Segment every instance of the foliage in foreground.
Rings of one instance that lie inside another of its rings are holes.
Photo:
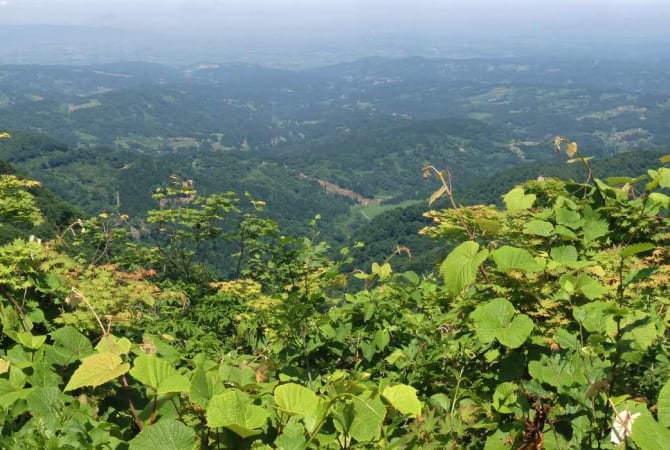
[[[200,198],[190,184],[177,182],[158,193],[165,208],[151,212],[145,230],[155,241],[150,249],[131,241],[124,217],[103,216],[74,224],[55,241],[18,240],[0,245],[0,290],[3,351],[0,361],[0,447],[5,448],[285,448],[561,448],[661,448],[670,438],[670,369],[667,326],[670,316],[667,209],[670,169],[662,167],[638,178],[594,179],[588,163],[571,144],[567,148],[588,171],[586,183],[541,178],[517,187],[504,196],[505,210],[483,205],[428,212],[435,224],[423,231],[454,247],[440,267],[438,276],[394,272],[389,262],[373,265],[371,273],[339,271],[342,262],[329,261],[316,235],[301,239],[285,237],[261,212],[242,214],[229,193]],[[198,257],[203,245],[221,239],[237,242],[237,255],[220,255],[236,267],[237,278],[214,280]],[[30,198],[22,195],[5,210],[36,221]],[[435,195],[453,198],[445,174],[435,171],[444,184]],[[19,180],[1,179],[1,186],[16,188]],[[251,201],[260,212],[263,202]]]

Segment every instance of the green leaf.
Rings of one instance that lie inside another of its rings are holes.
[[[621,185],[628,184],[632,184],[637,181],[640,181],[630,177],[610,177],[606,179],[607,184],[612,185],[620,184]]]
[[[373,341],[378,351],[383,351],[390,342],[390,336],[387,330],[378,330],[375,334]]]
[[[434,394],[430,397],[430,404],[441,412],[446,412],[450,409],[451,401],[447,395],[442,393],[438,393]]]
[[[89,339],[72,326],[66,326],[51,332],[51,336],[55,343],[47,350],[50,357],[51,362],[62,365],[75,361],[91,352],[93,348]]]
[[[258,406],[254,405],[250,396],[237,389],[228,389],[222,393],[215,395],[210,401],[206,411],[207,425],[211,428],[226,427],[243,438],[262,433],[260,429],[265,423],[269,416],[268,412],[264,409]]]
[[[513,442],[515,436],[521,432],[519,430],[515,430],[509,431],[510,430],[497,429],[494,433],[487,437],[486,441],[484,445],[483,450],[511,450],[512,448],[510,442]],[[506,427],[509,428],[509,424],[506,424]]]
[[[552,259],[560,263],[566,264],[569,263],[577,262],[578,256],[577,249],[573,246],[563,246],[557,247],[551,249],[550,255]]]
[[[102,338],[95,348],[101,353],[108,352],[114,353],[120,355],[129,354],[132,344],[126,337],[120,338],[110,335]]]
[[[397,410],[403,414],[411,415],[416,418],[421,414],[422,404],[418,398],[416,393],[416,389],[411,386],[403,384],[398,384],[393,386],[388,387],[383,391],[382,396]]]
[[[638,243],[629,246],[621,250],[619,253],[622,258],[633,256],[633,255],[646,252],[655,248],[655,245],[651,243]]]
[[[586,274],[582,272],[579,276],[576,281],[576,289],[584,295],[587,299],[594,300],[603,296],[609,292],[608,289],[603,286],[595,280]]]
[[[581,344],[578,337],[574,334],[571,333],[563,328],[559,328],[554,337],[554,341],[563,349],[577,351],[581,348]]]
[[[570,164],[582,161],[588,161],[594,158],[592,157],[586,157],[582,158],[577,158],[569,159],[565,162]]]
[[[43,346],[46,341],[47,336],[42,335],[40,336],[34,336],[31,332],[27,331],[25,332],[16,333],[16,336],[18,343],[32,350],[36,350]]]
[[[630,313],[626,313],[615,308],[605,310],[609,317],[607,330],[611,336],[620,333],[621,341],[629,342],[632,348],[641,351],[647,351],[650,346],[658,339],[659,335],[655,320],[648,314],[642,311],[633,311]],[[615,316],[623,316],[620,320],[618,324],[615,320]]]
[[[568,386],[579,383],[583,383],[583,362],[579,359],[576,361],[567,359],[558,354],[555,354],[550,357],[543,355],[540,361],[532,361],[528,363],[528,372],[532,378],[541,383],[545,383],[555,387]]]
[[[653,192],[649,194],[648,199],[649,203],[666,209],[670,207],[670,198],[668,195],[657,192]]]
[[[199,367],[194,370],[189,391],[190,401],[197,404],[205,408],[208,402],[214,394],[214,389],[213,382],[202,367]]]
[[[58,387],[45,387],[32,390],[26,399],[28,408],[33,416],[40,417],[44,424],[53,432],[59,431],[60,419],[64,413],[64,403],[63,399],[65,396]]]
[[[190,393],[191,384],[189,380],[186,376],[179,374],[175,374],[168,377],[161,382],[158,388],[157,393],[159,395],[166,395],[172,393]]]
[[[530,194],[526,195],[523,188],[518,187],[513,189],[504,196],[503,200],[506,206],[509,211],[517,211],[526,210],[531,208],[536,198],[535,194]]]
[[[527,250],[509,246],[502,246],[491,253],[492,258],[495,262],[500,270],[505,271],[511,271],[509,270],[528,272],[536,272],[542,270],[543,268],[532,256]]]
[[[657,404],[658,410],[658,420],[662,425],[666,427],[670,427],[670,378],[665,384],[659,393],[659,396]]]
[[[377,350],[377,348],[375,344],[371,342],[361,342],[360,345],[363,357],[366,361],[371,362]]]
[[[670,168],[664,167],[663,167],[658,170],[659,182],[659,184],[661,188],[669,188],[670,186]]]
[[[353,420],[348,431],[353,438],[360,442],[365,442],[378,439],[380,434],[382,425],[386,414],[386,408],[378,397],[374,397],[370,399],[358,396],[353,398]]]
[[[588,243],[607,235],[609,231],[609,225],[606,221],[598,219],[599,220],[590,220],[585,218],[585,221],[583,227],[584,234],[583,238],[586,243]]]
[[[298,384],[290,383],[278,385],[274,392],[274,396],[276,404],[281,410],[290,414],[295,414],[303,417],[305,425],[308,431],[312,433],[317,424],[320,417],[321,409],[321,399],[311,390]]]
[[[147,427],[128,443],[130,450],[193,450],[199,447],[199,443],[193,429],[176,420],[168,419],[163,419],[148,427]]]
[[[479,267],[488,256],[488,251],[485,249],[479,252],[479,245],[471,241],[467,241],[455,248],[447,257],[440,266],[440,272],[443,276],[445,285],[449,292],[455,295],[459,294],[462,290],[475,280]]]
[[[10,362],[3,358],[0,358],[0,375],[8,372],[10,368],[11,364]]]
[[[573,231],[566,227],[562,225],[557,225],[554,230],[554,234],[559,236],[565,240],[569,240],[573,241],[578,240],[578,236]]]
[[[523,397],[519,395],[519,387],[517,384],[510,382],[504,382],[497,386],[493,396],[493,407],[502,414],[507,414],[522,413],[522,407],[527,406],[527,403]]]
[[[222,364],[219,368],[219,375],[222,382],[229,383],[233,383],[240,387],[256,384],[256,374],[254,370],[250,368],[244,368],[244,369],[225,364]]]
[[[10,408],[17,400],[26,398],[31,393],[31,389],[24,389],[23,383],[18,385],[0,377],[0,408],[5,410]],[[19,369],[11,368],[11,371],[19,371]]]
[[[557,224],[566,226],[567,227],[573,229],[579,228],[582,224],[581,216],[578,212],[565,208],[558,208],[555,210],[556,222]]]
[[[606,323],[607,316],[606,311],[615,304],[600,301],[592,301],[581,306],[575,307],[573,313],[576,320],[581,323],[588,332],[593,333],[599,333],[603,334],[606,332],[607,322]]]
[[[284,427],[281,435],[279,435],[275,441],[276,449],[285,450],[304,450],[305,446],[307,442],[304,433],[305,431],[303,426],[298,421],[296,417],[291,417],[288,422]]]
[[[513,306],[508,300],[501,298],[497,298],[483,305],[478,306],[472,313],[470,317],[473,319],[476,333],[479,339],[485,343],[489,343],[496,339],[505,346],[511,348],[517,348],[523,344],[530,335],[534,326],[531,318],[523,314],[517,314]]]
[[[546,237],[550,236],[554,230],[554,226],[549,222],[544,221],[540,220],[532,220],[525,224],[524,229],[524,234],[529,234]]]
[[[166,361],[156,356],[143,355],[136,358],[134,362],[134,367],[130,370],[130,374],[137,380],[155,392],[158,392],[164,382],[172,377],[178,378],[179,375],[174,367]],[[182,376],[185,381],[188,387],[188,380]],[[174,378],[171,383],[179,382]],[[189,390],[187,386],[186,393]]]
[[[670,430],[655,420],[644,404],[627,401],[618,407],[620,412],[628,405],[631,414],[639,413],[641,415],[633,421],[631,428],[632,432],[631,438],[638,448],[645,450],[649,450],[662,449],[667,447],[668,442],[670,442]]]
[[[130,368],[129,363],[124,363],[120,356],[109,352],[95,354],[82,359],[81,364],[73,374],[64,391],[70,391],[85,386],[90,386],[95,387],[112,380],[128,372]]]
[[[394,365],[399,361],[407,359],[407,355],[400,349],[395,349],[390,355],[385,358],[386,359],[384,360],[390,364]]]
[[[659,186],[663,188],[667,188],[670,187],[670,169],[664,167],[657,170],[648,170],[648,173],[652,181],[648,182],[645,188],[649,192]]]
[[[632,284],[648,278],[659,270],[659,267],[643,267],[643,268],[631,270],[626,276],[624,280],[623,286],[627,287]]]

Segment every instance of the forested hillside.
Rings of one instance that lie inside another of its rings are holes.
[[[395,260],[375,262],[369,270],[349,269],[351,250],[342,248],[336,261],[328,257],[328,247],[315,232],[302,237],[288,235],[266,216],[264,201],[240,198],[234,192],[199,193],[191,180],[173,176],[154,192],[155,207],[145,213],[147,241],[142,243],[127,216],[111,211],[90,219],[68,220],[52,239],[22,238],[0,244],[1,339],[0,398],[3,448],[232,448],[545,448],[663,448],[670,434],[667,323],[670,267],[668,217],[670,178],[670,157],[662,157],[651,169],[605,180],[575,143],[557,137],[556,149],[573,159],[575,182],[547,176],[521,183],[504,194],[501,206],[458,206],[447,173],[430,167],[425,170],[434,190],[423,233],[435,239],[430,250],[450,248],[435,269],[422,274],[396,270]],[[16,222],[43,223],[35,182],[6,173],[0,177],[0,227]],[[233,243],[236,253],[219,255],[231,275],[223,277],[210,271],[206,253],[221,242]]]
[[[221,449],[351,449],[355,448],[480,449],[660,449],[670,442],[670,353],[668,345],[670,267],[669,64],[662,59],[623,65],[622,61],[580,57],[550,58],[542,55],[522,58],[371,58],[310,69],[283,70],[244,63],[203,63],[174,67],[139,62],[72,66],[0,65],[0,448]]]

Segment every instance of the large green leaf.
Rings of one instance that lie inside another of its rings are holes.
[[[550,236],[554,230],[554,226],[550,222],[539,220],[533,220],[526,223],[524,227],[524,233],[529,234],[546,237]]]
[[[511,414],[515,413],[520,414],[524,413],[522,407],[528,407],[527,402],[518,385],[511,382],[503,382],[497,386],[493,396],[493,407],[502,414]]]
[[[583,210],[583,215],[584,221],[583,228],[584,234],[583,238],[586,243],[590,242],[604,236],[606,236],[609,231],[609,225],[607,221],[601,218],[601,216],[588,205],[586,205]]]
[[[281,410],[290,414],[295,414],[303,417],[306,428],[310,433],[314,431],[320,417],[322,400],[310,389],[294,383],[289,383],[277,386],[274,392],[274,396],[276,404]]]
[[[565,264],[577,262],[578,258],[578,253],[576,248],[571,245],[566,246],[562,246],[551,248],[550,254],[551,258],[555,261]]]
[[[476,333],[480,340],[485,343],[489,343],[496,339],[505,346],[511,348],[516,348],[522,345],[529,336],[534,326],[531,318],[523,314],[517,314],[513,306],[508,300],[501,298],[497,298],[483,305],[478,306],[471,315],[474,323]]]
[[[651,243],[638,243],[629,246],[621,250],[619,253],[622,258],[629,257],[639,253],[647,252],[655,248],[655,245]]]
[[[233,383],[240,387],[256,384],[256,372],[251,368],[241,368],[225,364],[222,364],[219,368],[219,375],[222,382],[229,383]]]
[[[576,229],[583,225],[583,222],[581,216],[578,212],[565,208],[558,208],[555,210],[556,222],[557,224],[562,225],[571,229]]]
[[[628,410],[631,415],[640,415],[629,425],[632,432],[631,437],[636,446],[642,450],[654,450],[667,448],[670,438],[670,431],[667,427],[655,420],[651,413],[647,408],[646,404],[632,401],[627,401],[617,407],[619,413]]]
[[[41,418],[42,422],[53,432],[59,431],[60,419],[67,411],[64,407],[65,403],[63,399],[67,397],[58,387],[52,386],[33,389],[26,399],[27,405],[32,415]]]
[[[417,417],[421,414],[422,404],[417,396],[416,389],[411,386],[403,384],[398,384],[384,389],[382,396],[397,410],[403,414],[413,415],[413,417]]]
[[[179,375],[176,369],[168,362],[156,356],[143,355],[136,358],[134,362],[134,367],[130,370],[130,374],[137,380],[157,393],[165,381],[173,377],[178,378]],[[189,389],[187,377],[182,377],[186,385],[186,393]]]
[[[75,328],[70,326],[66,326],[51,332],[51,336],[54,340],[53,346],[47,348],[47,352],[50,362],[61,365],[76,361],[91,352],[93,348],[91,343],[88,338],[81,333]]]
[[[538,264],[537,262],[527,250],[509,246],[502,246],[491,253],[492,258],[500,270],[505,271],[511,271],[536,272],[543,269],[542,265]]]
[[[353,399],[353,419],[348,434],[361,443],[378,439],[386,413],[386,408],[379,398],[380,397],[366,398],[363,396],[358,396]]]
[[[657,192],[651,192],[648,197],[648,202],[652,207],[661,208],[666,208],[666,209],[670,207],[670,196]]]
[[[545,383],[555,387],[566,386],[583,383],[583,362],[579,359],[569,359],[558,354],[555,354],[550,357],[544,354],[539,361],[530,361],[528,365],[528,371],[532,378],[541,383]]]
[[[199,447],[199,443],[193,429],[176,420],[168,419],[163,419],[151,426],[147,427],[128,443],[130,450],[192,450]]]
[[[449,292],[455,295],[460,293],[466,287],[475,280],[479,267],[489,255],[486,249],[478,252],[479,248],[479,244],[471,241],[467,241],[455,248],[447,257],[440,266],[440,272],[443,276],[445,285]]]
[[[29,349],[36,350],[43,346],[46,341],[47,336],[43,335],[35,336],[31,332],[27,331],[28,332],[22,332],[16,333],[16,341],[24,346]]]
[[[73,390],[81,387],[88,386],[96,387],[114,379],[128,372],[130,368],[129,363],[124,363],[120,356],[109,352],[105,352],[92,355],[82,359],[81,364],[73,374],[65,389],[67,391]]]
[[[608,313],[607,333],[613,336],[619,333],[621,340],[630,344],[633,349],[645,351],[659,338],[659,332],[655,318],[647,313],[640,311],[633,311],[628,314],[618,314],[613,308],[606,312]],[[620,319],[618,323],[616,319]]]
[[[31,389],[24,389],[23,386],[16,386],[7,380],[0,378],[0,408],[7,409],[11,407],[16,401],[20,399],[24,399],[31,393]]]
[[[501,429],[497,429],[494,433],[487,437],[486,441],[484,445],[483,450],[509,450],[512,448],[510,442],[513,442],[515,435],[520,433],[520,430],[506,431]]]
[[[648,192],[654,189],[659,186],[662,188],[666,188],[670,187],[670,168],[663,167],[658,170],[648,170],[648,173],[652,180],[652,181],[647,184],[645,188]]]
[[[250,396],[237,389],[227,389],[223,393],[215,395],[210,401],[206,411],[207,425],[212,428],[224,427],[229,429],[244,438],[261,433],[260,429],[265,423],[269,416],[268,412],[264,409],[258,406],[254,405]]]
[[[214,384],[212,379],[207,376],[207,372],[201,367],[195,369],[192,377],[189,391],[189,395],[191,402],[195,403],[204,408],[214,393]]]
[[[113,335],[108,335],[99,341],[95,348],[99,352],[111,352],[120,355],[129,353],[133,344],[125,337],[119,338]]]
[[[531,208],[536,198],[535,194],[526,194],[523,188],[518,187],[513,189],[506,194],[503,198],[504,203],[509,211],[517,211],[526,210]]]
[[[274,443],[279,450],[304,450],[305,446],[307,442],[304,433],[305,431],[303,426],[296,416],[290,418],[287,424],[283,427],[282,432],[277,438]]]
[[[607,310],[615,304],[599,301],[592,301],[581,306],[573,308],[573,312],[574,318],[583,325],[586,330],[591,333],[599,333],[604,334],[607,329]]]
[[[658,408],[658,419],[661,424],[667,427],[670,427],[670,380],[668,380],[663,387],[659,393],[659,396],[657,404]]]
[[[157,393],[159,395],[164,395],[172,393],[190,393],[191,383],[189,379],[185,375],[179,374],[175,374],[168,377],[161,382],[158,388]]]
[[[603,286],[595,280],[585,273],[581,273],[576,281],[576,289],[581,292],[584,296],[590,300],[594,300],[605,295],[609,292],[608,289]]]

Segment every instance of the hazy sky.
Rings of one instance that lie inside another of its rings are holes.
[[[371,31],[449,33],[468,34],[488,36],[537,34],[603,36],[665,36],[670,17],[670,0],[343,0],[0,0],[0,24],[51,23],[117,27],[155,31],[252,35],[295,34],[327,37],[341,34],[364,33]]]

